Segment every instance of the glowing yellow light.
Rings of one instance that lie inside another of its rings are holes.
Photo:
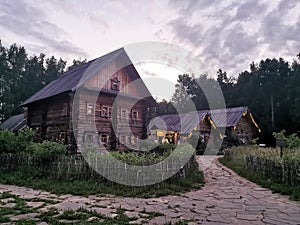
[[[260,133],[261,131],[259,127],[255,121],[251,113],[249,114],[251,119],[251,120],[253,123],[257,128]]]

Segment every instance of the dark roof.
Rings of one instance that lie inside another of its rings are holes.
[[[217,127],[229,127],[237,125],[238,121],[240,120],[243,115],[248,109],[247,107],[238,107],[234,108],[230,108],[222,109],[210,110],[209,114],[211,118]]]
[[[157,129],[162,130],[175,131],[180,132],[184,134],[190,133],[207,114],[211,119],[213,123],[216,127],[227,127],[236,126],[238,122],[242,117],[244,113],[248,111],[248,107],[237,107],[235,108],[231,108],[211,110],[205,110],[192,112],[185,114],[172,114],[160,116],[155,118],[151,120],[149,125],[149,129]],[[259,129],[258,125],[252,120],[255,126]],[[251,119],[252,117],[251,113],[250,115]]]
[[[207,114],[207,111],[196,111],[185,114],[172,114],[160,116],[155,118],[150,121],[149,126],[149,130],[154,129],[155,129],[180,132],[182,134],[187,134],[191,132],[200,122]]]
[[[23,129],[25,126],[26,128],[27,120],[24,114],[19,114],[17,115],[12,116],[6,120],[2,123],[0,125],[0,130],[4,130],[17,131]]]
[[[81,86],[88,79],[94,75],[102,68],[113,60],[122,55],[122,58],[119,59],[126,65],[132,64],[127,54],[123,48],[119,49],[105,55],[78,66],[66,72],[59,76],[59,78],[51,82],[22,103],[22,106],[25,106],[31,103],[44,99],[54,96],[58,94],[70,91],[74,91]],[[134,72],[130,74],[133,80],[139,78],[138,74],[134,68]],[[145,85],[143,88],[150,94]]]

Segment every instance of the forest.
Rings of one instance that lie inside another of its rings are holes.
[[[260,138],[260,142],[264,142],[270,144],[274,144],[273,132],[278,132],[284,129],[288,134],[297,133],[299,137],[300,119],[300,52],[291,63],[282,58],[262,59],[259,63],[251,62],[248,70],[243,71],[238,74],[229,75],[220,68],[216,73],[216,79],[211,78],[206,75],[182,74],[178,76],[177,83],[175,87],[175,93],[170,101],[164,100],[158,103],[156,115],[176,113],[175,107],[187,111],[189,110],[186,99],[191,98],[197,110],[208,109],[209,105],[204,93],[197,83],[201,83],[204,86],[212,89],[221,88],[225,99],[226,107],[248,106],[254,117],[258,123],[262,131]],[[16,44],[6,47],[2,45],[0,39],[0,122],[11,116],[21,112],[25,110],[18,106],[27,98],[56,78],[66,71],[76,66],[86,62],[86,59],[74,59],[71,66],[67,67],[67,62],[60,58],[58,59],[53,56],[49,57],[42,53],[38,55],[29,55],[24,47]]]

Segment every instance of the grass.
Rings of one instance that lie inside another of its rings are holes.
[[[280,183],[276,181],[270,177],[266,179],[267,178],[263,176],[259,173],[247,168],[244,162],[240,160],[226,160],[224,157],[219,159],[219,160],[222,164],[236,172],[239,175],[261,186],[262,187],[267,188],[273,191],[273,192],[291,196],[289,198],[296,201],[300,201],[300,187],[298,186],[291,186],[287,185],[284,183]]]
[[[128,197],[141,197],[146,198],[178,194],[200,188],[204,183],[203,173],[198,169],[198,165],[196,162],[192,162],[191,169],[185,178],[170,178],[170,179],[154,185],[138,187],[134,187],[117,184],[112,182],[104,181],[99,182],[93,181],[83,181],[79,180],[69,181],[65,181],[52,179],[48,179],[36,177],[37,178],[28,177],[26,173],[22,170],[8,171],[0,171],[0,183],[7,184],[30,187],[35,189],[39,189],[51,192],[58,195],[65,194],[71,194],[85,196],[93,194],[105,195],[109,194]]]
[[[69,224],[94,225],[98,224],[109,225],[127,225],[130,221],[134,221],[138,219],[134,217],[128,217],[125,213],[127,210],[121,207],[116,210],[117,215],[113,218],[106,216],[95,211],[89,210],[84,208],[80,208],[76,211],[72,210],[67,210],[61,213],[57,209],[53,208],[49,208],[48,211],[42,213],[38,215],[34,218],[21,219],[13,223],[19,225],[33,225],[39,222],[45,222],[50,225],[64,225]],[[32,199],[23,199],[16,195],[14,195],[8,192],[3,192],[5,193],[0,194],[0,199],[15,199],[11,201],[16,203],[15,207],[10,208],[0,207],[0,223],[7,223],[11,222],[9,216],[14,215],[25,214],[34,212],[38,213],[38,208],[32,208],[26,205],[26,201]],[[151,219],[162,215],[164,215],[158,212],[144,212],[148,215],[146,219]]]

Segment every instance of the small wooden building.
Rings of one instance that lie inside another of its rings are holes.
[[[139,75],[124,49],[121,48],[77,67],[68,71],[26,100],[22,105],[28,108],[28,115],[27,120],[28,126],[36,130],[42,139],[58,141],[68,146],[70,150],[77,151],[77,143],[84,144],[97,144],[101,143],[106,149],[123,149],[129,146],[137,144],[137,140],[146,138],[146,129],[147,113],[150,107],[157,106],[155,101],[142,81]],[[112,121],[113,119],[115,127],[113,127]]]
[[[241,142],[245,144],[250,143],[257,134],[261,131],[258,125],[255,121],[252,115],[247,107],[237,107],[235,108],[231,108],[211,110],[209,113],[210,116],[217,128],[226,128],[226,132],[225,134],[227,137],[232,136],[237,137]]]
[[[150,122],[148,128],[148,133],[151,139],[161,144],[166,137],[169,143],[173,143],[176,144],[182,141],[186,141],[187,138],[194,134],[199,135],[205,143],[207,142],[210,135],[211,129],[211,121],[208,116],[207,111],[192,112],[185,114],[174,114],[164,115],[157,117],[153,118]]]
[[[205,110],[176,115],[175,114],[159,116],[151,120],[148,128],[148,132],[153,140],[155,140],[160,143],[165,136],[171,137],[176,137],[180,136],[184,138],[193,134],[197,134],[207,143],[210,137],[211,129],[213,128],[221,139],[225,137],[233,136],[239,139],[243,143],[247,144],[253,139],[260,130],[252,115],[247,107],[239,107],[235,108],[231,108],[211,110]],[[225,136],[217,129],[219,128],[225,129]],[[177,138],[171,142],[177,143]]]

